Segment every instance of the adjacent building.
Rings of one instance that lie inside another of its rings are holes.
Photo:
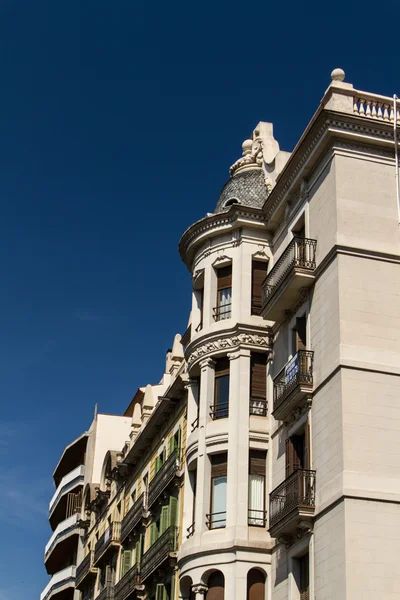
[[[174,340],[160,384],[139,388],[120,421],[119,441],[104,434],[100,451],[90,450],[102,466],[86,475],[86,457],[92,437],[86,434],[67,447],[54,474],[57,491],[50,505],[50,522],[54,533],[46,549],[45,564],[53,578],[40,600],[69,598],[126,600],[305,600],[397,598],[400,592],[400,453],[397,442],[400,432],[400,227],[395,171],[394,99],[355,90],[338,68],[313,118],[292,153],[281,151],[270,123],[260,122],[243,145],[243,155],[235,162],[213,212],[188,228],[180,240],[180,253],[191,274],[193,290],[188,330]]]

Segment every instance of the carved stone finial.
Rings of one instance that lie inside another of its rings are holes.
[[[340,82],[344,81],[345,77],[345,72],[341,68],[337,68],[332,71],[331,76],[332,81],[340,81]]]
[[[262,142],[259,138],[253,141],[251,140],[245,140],[242,146],[243,152],[243,156],[236,161],[230,168],[230,172],[231,178],[238,170],[246,168],[261,168],[263,161],[263,153]]]

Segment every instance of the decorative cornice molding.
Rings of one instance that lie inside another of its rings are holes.
[[[302,153],[293,153],[270,196],[266,201],[264,208],[267,219],[270,220],[272,216],[285,197],[315,149],[329,131],[332,135],[338,133],[347,134],[352,133],[371,138],[393,144],[393,126],[389,123],[384,121],[380,122],[376,121],[361,122],[359,117],[356,122],[351,114],[343,114],[343,119],[339,120],[337,113],[323,112],[314,125],[316,130],[311,140]],[[360,138],[360,144],[336,140],[331,147],[339,145],[350,150],[368,152],[375,155],[389,158],[394,156],[393,152],[383,150],[376,147],[371,140],[365,140],[365,145]],[[291,204],[297,203],[298,197],[289,200]],[[311,135],[312,129],[307,135],[303,143],[305,143],[308,135]],[[325,122],[321,123],[324,118]]]
[[[203,358],[208,355],[218,354],[222,351],[231,352],[241,348],[260,349],[268,352],[272,348],[271,332],[269,328],[256,328],[249,326],[238,324],[234,328],[224,331],[217,332],[212,335],[208,335],[196,340],[186,348],[186,359],[189,369]],[[202,368],[205,361],[201,361],[200,366]]]
[[[180,254],[184,262],[188,265],[187,254],[194,241],[203,234],[213,230],[217,230],[224,226],[234,225],[241,218],[248,220],[252,220],[259,223],[266,223],[267,219],[264,213],[259,209],[237,205],[232,205],[228,212],[213,214],[198,221],[189,227],[183,234],[180,241],[179,248]]]
[[[204,360],[200,361],[199,365],[201,369],[212,368],[215,366],[215,361],[211,358],[205,358]]]

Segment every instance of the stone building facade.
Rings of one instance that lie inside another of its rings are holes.
[[[193,289],[191,313],[187,332],[175,338],[160,385],[139,388],[122,419],[129,419],[129,430],[123,430],[120,447],[103,447],[101,474],[85,480],[74,548],[67,565],[52,558],[50,572],[55,578],[58,567],[72,569],[68,589],[84,599],[213,600],[308,600],[397,598],[400,591],[400,453],[397,442],[400,431],[400,231],[395,179],[394,99],[356,90],[337,68],[317,110],[292,153],[281,151],[270,123],[260,122],[243,145],[243,156],[235,162],[213,212],[187,229],[180,241],[180,255],[191,273]],[[41,600],[70,598],[61,585],[46,588]],[[59,527],[61,516],[49,516],[52,527]],[[57,484],[66,469],[58,467],[55,474]]]

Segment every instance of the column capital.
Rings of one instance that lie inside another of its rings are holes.
[[[212,358],[208,357],[209,358],[206,358],[201,361],[200,361],[199,365],[201,369],[212,368],[216,367],[215,366],[215,362]]]
[[[240,348],[232,352],[227,353],[227,356],[230,361],[234,360],[240,357],[250,358],[251,353],[250,349],[244,348]]]
[[[184,388],[187,390],[190,390],[194,388],[198,388],[199,385],[198,380],[194,379],[190,379],[184,384]]]
[[[196,594],[200,594],[205,595],[208,590],[208,586],[207,586],[203,584],[197,584],[192,586],[192,591],[196,593]]]

